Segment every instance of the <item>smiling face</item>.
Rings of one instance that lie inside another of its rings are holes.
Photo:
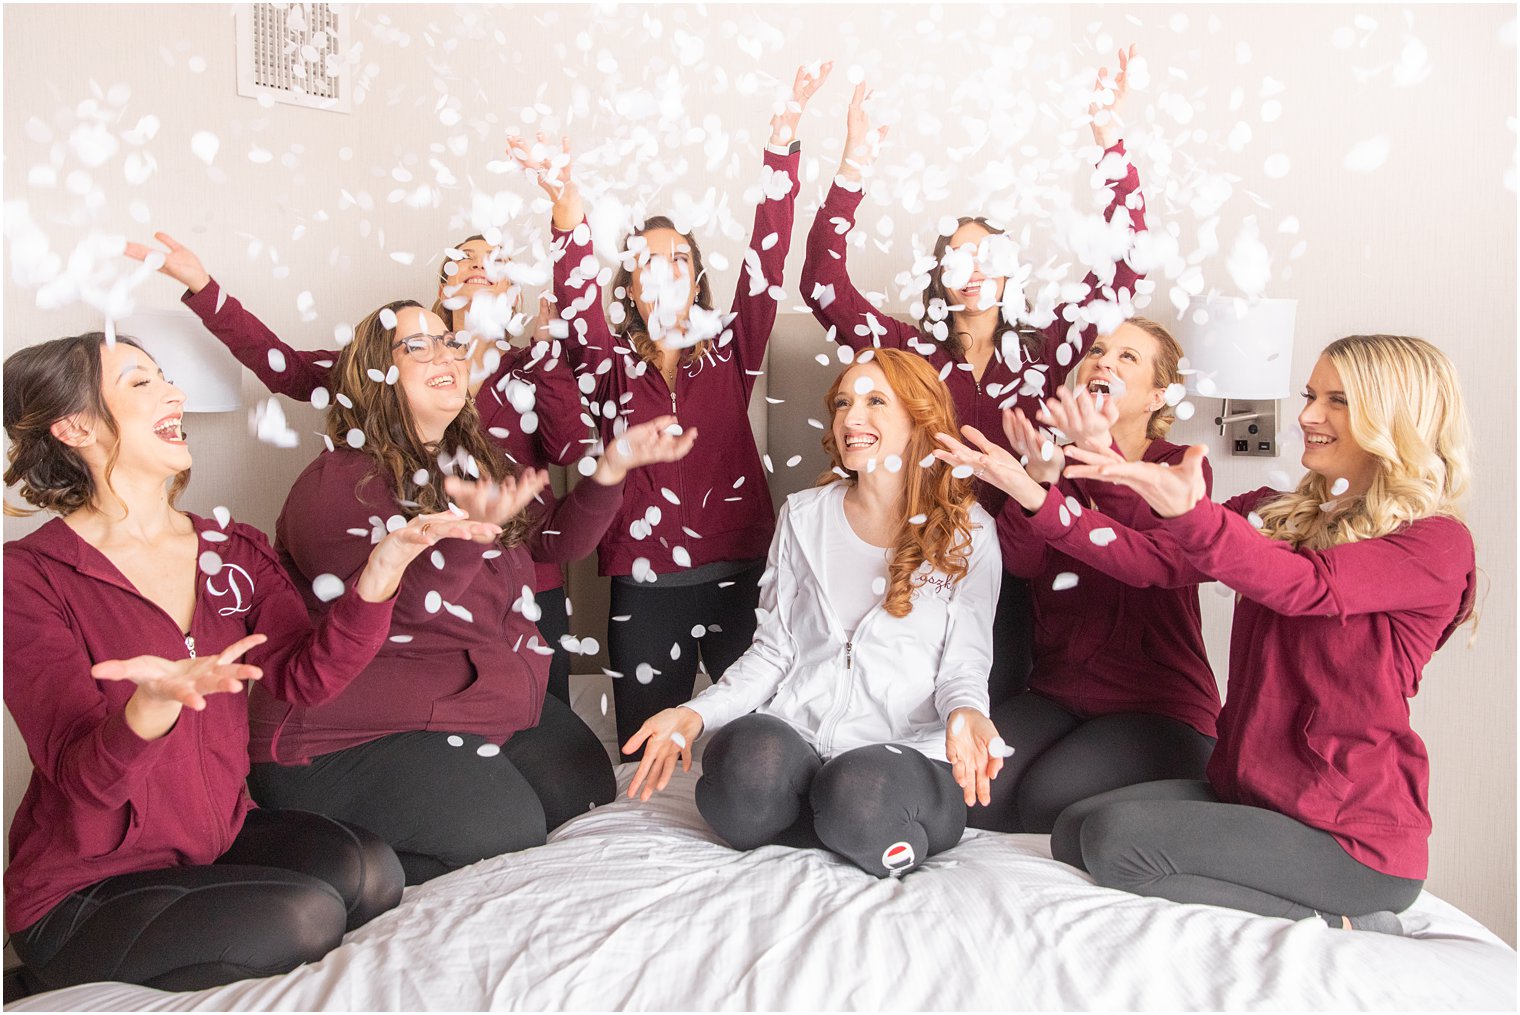
[[[1370,487],[1379,467],[1377,458],[1359,446],[1351,435],[1349,406],[1339,372],[1329,358],[1323,355],[1317,360],[1304,391],[1305,404],[1297,419],[1305,435],[1302,466],[1334,483],[1338,480],[1347,480],[1347,491],[1353,496],[1363,493]]]
[[[651,338],[657,341],[669,330],[682,331],[698,293],[695,264],[690,244],[682,234],[671,228],[656,227],[647,230],[641,235],[645,245],[638,253],[638,262],[631,272],[630,291]]]
[[[513,284],[507,276],[505,267],[509,260],[504,253],[484,239],[474,238],[455,248],[465,255],[458,260],[446,257],[443,269],[444,278],[439,285],[438,297],[440,301],[463,301],[453,313],[458,315],[458,325],[463,327],[463,315],[476,295],[482,293],[506,293]]]
[[[436,339],[446,333],[443,322],[437,315],[418,307],[404,307],[396,312],[396,326],[392,343],[392,359],[398,370],[396,388],[403,397],[425,441],[437,441],[463,408],[469,399],[469,359],[458,359]],[[432,362],[423,362],[408,353],[402,342],[426,341]]]
[[[844,469],[858,473],[864,472],[870,459],[883,462],[891,455],[903,458],[911,437],[913,425],[911,416],[889,384],[882,369],[871,362],[851,367],[842,377],[833,401],[832,437]]]
[[[122,341],[101,347],[101,402],[115,422],[117,432],[114,442],[103,420],[79,421],[95,435],[93,447],[82,448],[87,460],[98,457],[101,465],[116,447],[115,473],[141,472],[157,478],[175,475],[191,467],[191,458],[183,428],[184,393],[167,380],[155,361],[143,350]]]
[[[1005,276],[988,275],[984,272],[983,257],[985,241],[994,233],[979,223],[972,221],[961,225],[951,236],[941,265],[942,279],[952,304],[964,306],[964,313],[974,313],[992,309],[998,306],[1007,280]]]
[[[1119,409],[1121,422],[1132,422],[1147,418],[1165,404],[1165,386],[1157,384],[1156,360],[1160,352],[1160,344],[1154,336],[1133,324],[1125,323],[1110,334],[1096,339],[1079,365],[1076,376],[1077,386],[1095,394],[1101,393],[1112,399]]]

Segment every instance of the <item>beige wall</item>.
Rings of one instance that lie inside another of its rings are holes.
[[[1245,216],[1255,215],[1275,267],[1270,293],[1300,300],[1295,380],[1306,377],[1317,347],[1351,330],[1403,331],[1435,339],[1458,363],[1479,435],[1478,490],[1469,514],[1490,588],[1476,645],[1450,645],[1434,659],[1412,711],[1432,753],[1432,889],[1515,941],[1514,396],[1515,392],[1514,13],[1507,7],[1032,7],[757,6],[659,9],[360,7],[357,28],[369,89],[350,116],[259,104],[237,96],[229,6],[6,6],[4,192],[8,230],[20,200],[64,257],[90,228],[141,237],[160,227],[195,247],[224,282],[295,345],[313,347],[387,298],[424,295],[441,245],[468,233],[472,191],[533,196],[522,183],[489,170],[524,107],[540,102],[586,152],[587,178],[625,201],[641,195],[660,208],[714,188],[727,201],[729,237],[703,231],[704,246],[737,262],[773,85],[800,62],[833,56],[839,68],[803,124],[805,183],[787,281],[795,296],[800,242],[839,152],[848,65],[859,63],[900,116],[861,222],[888,250],[868,245],[853,255],[858,278],[903,309],[892,281],[941,216],[1007,205],[998,176],[1037,170],[1033,194],[1056,208],[1080,187],[1067,133],[1039,108],[1059,105],[1059,82],[1094,63],[1093,44],[1137,40],[1150,59],[1152,86],[1131,100],[1132,135],[1155,229],[1176,228],[1181,254],[1196,256],[1209,286],[1231,290],[1224,254],[1209,255],[1195,202],[1206,185],[1229,184],[1216,231],[1226,254]],[[196,480],[185,503],[194,511],[228,503],[242,519],[271,529],[286,488],[319,444],[284,452],[251,440],[239,414],[195,418]],[[27,182],[58,147],[62,178],[79,164],[59,147],[79,120],[79,104],[98,92],[103,105],[120,98],[117,133],[155,114],[157,173],[136,186],[123,179],[122,152],[92,174],[85,197]],[[4,289],[4,351],[99,324],[81,305],[40,311],[10,257]],[[1178,429],[1184,438],[1211,443],[1221,493],[1259,485],[1273,466],[1298,474],[1292,450],[1280,463],[1228,459],[1200,418]],[[709,169],[702,139],[674,140],[651,119],[638,119],[634,92],[661,86],[677,126],[702,125],[729,145]],[[1226,660],[1229,600],[1205,594],[1206,636],[1218,672]],[[26,783],[24,751],[6,718],[6,818]],[[1387,138],[1388,161],[1372,173],[1347,172],[1341,160],[1357,141]],[[775,348],[791,360],[823,349],[817,330],[788,319]],[[773,441],[815,414],[812,394],[769,410]],[[1055,215],[1028,214],[1035,256],[1058,253]],[[190,136],[209,129],[222,143],[212,168],[190,155]],[[171,304],[178,293],[158,278],[138,292],[142,304]],[[531,205],[508,228],[525,241],[543,226]],[[389,200],[426,182],[437,192],[425,208]],[[628,150],[646,126],[661,146],[658,162]],[[285,403],[293,425],[309,435],[320,425],[314,411]],[[576,622],[590,634],[599,626],[589,589]],[[1174,320],[1163,278],[1151,315]],[[939,181],[944,193],[912,206],[919,183]],[[1264,173],[1267,157],[1282,154],[1291,168],[1278,179]],[[19,538],[36,524],[6,519],[5,538]],[[732,291],[733,267],[715,272],[717,293]],[[314,320],[302,321],[298,294],[314,296]],[[440,124],[438,108],[458,108],[458,125]],[[803,466],[777,484],[804,485]],[[255,146],[274,156],[264,164],[248,160]]]

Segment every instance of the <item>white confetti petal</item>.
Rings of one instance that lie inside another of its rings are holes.
[[[490,743],[483,743],[476,750],[477,755],[484,758],[490,758],[500,755],[502,748],[498,745]]]
[[[1346,478],[1342,477],[1336,479],[1333,483],[1330,491],[1332,496],[1339,496],[1347,492],[1349,488],[1349,482]]]
[[[1117,537],[1115,531],[1110,527],[1102,527],[1090,530],[1089,537],[1091,541],[1098,546],[1106,546],[1113,542]]]
[[[326,602],[332,601],[343,594],[345,587],[343,580],[334,574],[324,573],[316,577],[312,582],[312,589],[313,593],[319,601]]]
[[[451,735],[446,738],[447,742],[450,746],[457,747],[463,746],[464,740],[461,736],[455,735]]]
[[[1078,576],[1072,572],[1060,572],[1054,579],[1051,586],[1053,591],[1062,591],[1070,589],[1074,587],[1078,584]]]

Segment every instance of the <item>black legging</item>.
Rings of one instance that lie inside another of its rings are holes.
[[[989,702],[994,706],[1026,691],[1032,667],[1034,632],[1033,605],[1031,583],[1026,579],[1004,572],[993,622],[993,657],[989,674]]]
[[[402,870],[392,849],[372,833],[319,815],[298,811],[253,810],[230,848],[212,865],[179,867],[115,876],[68,896],[39,921],[10,938],[26,967],[26,987],[40,991],[105,980],[140,984],[165,990],[199,990],[242,979],[282,973],[322,957],[339,943],[345,932],[396,906],[402,893]]]
[[[637,587],[615,579],[611,584],[610,618],[626,616],[627,620],[608,619],[608,646],[610,667],[621,675],[613,689],[619,747],[627,742],[647,719],[664,709],[684,704],[693,695],[699,655],[714,682],[751,646],[754,637],[762,564],[718,581],[669,588]],[[699,638],[691,633],[698,624],[707,629]],[[639,680],[641,663],[651,669],[642,671],[648,682]]]
[[[396,850],[410,884],[417,884],[483,859],[544,844],[547,832],[592,807],[612,801],[617,786],[605,749],[587,726],[559,699],[549,696],[538,726],[514,734],[498,754],[481,736],[430,731],[403,732],[314,758],[306,767],[263,763],[252,765],[249,787],[261,805],[309,809],[370,828]]]
[[[1007,832],[1050,833],[1063,809],[1077,801],[1124,786],[1160,780],[1203,778],[1216,740],[1171,717],[1138,713],[1121,713],[1084,719],[1034,692],[1026,692],[993,707],[991,717],[1002,738],[1015,751],[991,786],[991,804],[973,809],[969,821],[973,827]]]
[[[793,728],[776,717],[751,714],[722,727],[706,746],[695,794],[698,810],[715,832],[736,849],[746,850],[773,843],[804,847],[822,845],[877,877],[901,875],[930,856],[956,846],[965,830],[966,806],[948,764],[931,760],[909,747],[877,745],[852,749],[826,762]]]
[[[571,654],[563,647],[562,638],[569,633],[569,620],[564,587],[559,587],[537,593],[534,598],[541,614],[536,623],[542,638],[554,650],[551,660],[547,694],[557,698],[566,704],[570,704],[569,677],[571,670]]]
[[[1124,787],[1077,803],[1063,812],[1051,837],[1054,858],[1087,870],[1099,885],[1180,902],[1206,904],[1296,920],[1316,915],[1359,916],[1381,911],[1401,912],[1414,902],[1424,882],[1380,873],[1352,858],[1331,835],[1272,810],[1220,802],[1206,781],[1175,780]]]

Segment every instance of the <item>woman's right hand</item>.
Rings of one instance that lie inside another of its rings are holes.
[[[553,226],[562,230],[573,229],[584,220],[584,207],[573,177],[573,160],[568,136],[562,136],[560,153],[554,152],[543,132],[538,132],[532,145],[519,136],[509,134],[507,154],[549,197],[553,203]]]
[[[425,550],[446,538],[468,539],[478,543],[492,543],[501,533],[501,527],[494,523],[474,520],[447,511],[415,516],[406,525],[387,533],[373,549],[364,570],[355,584],[355,592],[367,602],[383,602],[395,594],[406,568]]]
[[[884,126],[872,130],[870,118],[862,106],[873,94],[864,81],[855,86],[847,113],[847,131],[839,175],[848,180],[859,182],[864,172],[874,160],[880,145],[887,135],[888,127]]]
[[[199,293],[210,281],[210,277],[196,254],[176,241],[165,232],[156,232],[154,237],[167,248],[167,252],[156,250],[143,244],[128,242],[125,247],[125,255],[154,267],[160,272],[178,281],[193,293]]]
[[[622,754],[631,755],[644,745],[644,754],[629,787],[627,796],[631,799],[638,795],[641,785],[644,790],[640,799],[647,801],[654,792],[665,789],[673,775],[678,758],[683,762],[683,771],[690,771],[692,761],[691,746],[703,730],[703,720],[697,712],[684,706],[664,709],[647,720],[622,748]]]
[[[1004,431],[1014,452],[1025,459],[1024,469],[1035,482],[1053,486],[1059,479],[1065,464],[1065,456],[1061,449],[1050,436],[1043,434],[1030,422],[1021,409],[1011,408],[1003,411],[1003,423]]]
[[[947,434],[936,434],[936,438],[945,447],[933,451],[934,457],[957,468],[971,469],[973,475],[1005,492],[1027,510],[1036,512],[1043,505],[1046,494],[1045,488],[1031,478],[1017,459],[1007,450],[993,443],[974,427],[965,424],[961,429],[964,436],[977,447],[971,447]]]

